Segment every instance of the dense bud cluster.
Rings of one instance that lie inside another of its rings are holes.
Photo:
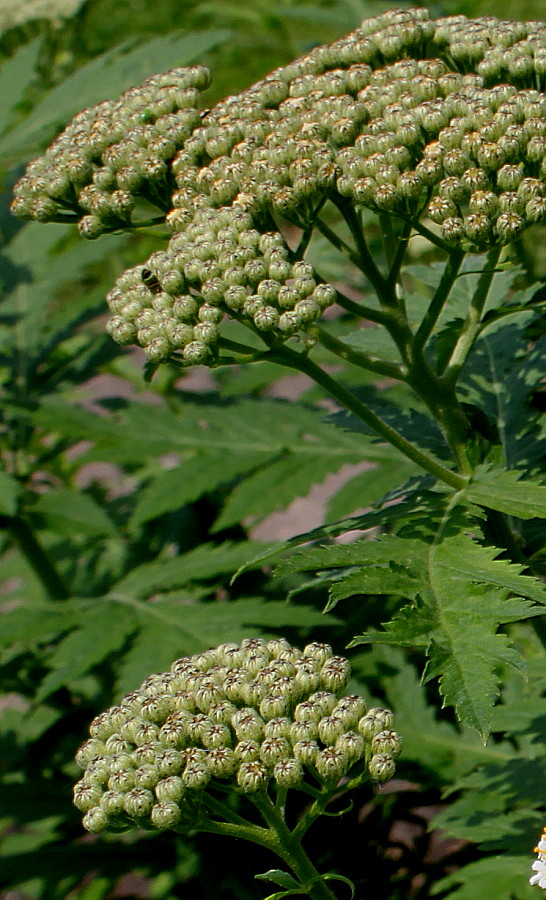
[[[91,722],[90,737],[75,756],[85,775],[74,788],[74,803],[84,814],[84,827],[93,833],[135,825],[161,829],[194,827],[204,791],[211,791],[221,782],[246,795],[265,789],[271,781],[282,788],[297,788],[310,775],[322,785],[335,786],[360,760],[374,782],[384,782],[391,777],[402,745],[389,710],[369,709],[358,695],[341,696],[350,678],[350,665],[344,657],[335,656],[328,644],[310,643],[301,652],[283,640],[246,639],[240,644],[226,644],[201,654],[176,660],[169,672],[151,676],[136,690]]]
[[[305,334],[337,294],[307,263],[296,258],[283,236],[283,222],[308,227],[326,199],[416,221],[431,218],[447,243],[475,252],[513,241],[529,226],[546,217],[546,28],[545,24],[504,22],[488,17],[472,20],[459,16],[432,21],[424,8],[390,12],[363,22],[360,28],[330,45],[319,47],[200,116],[196,111],[197,91],[207,83],[201,69],[176,70],[124,95],[118,108],[109,103],[79,115],[43,158],[31,164],[15,195],[14,212],[43,220],[56,217],[63,202],[81,216],[80,229],[88,237],[131,221],[133,200],[138,193],[166,212],[165,220],[173,234],[167,249],[122,275],[107,299],[113,314],[108,330],[118,343],[139,343],[151,360],[161,360],[176,352],[185,364],[216,362],[221,322],[226,315],[240,320],[272,341]],[[112,125],[107,145],[103,123]]]
[[[142,198],[166,211],[170,208],[172,189],[170,163],[177,151],[199,123],[200,115],[197,108],[200,91],[209,86],[211,74],[203,67],[193,66],[151,76],[140,86],[127,91],[117,101],[107,101],[79,113],[53,143],[44,155],[30,163],[23,178],[16,185],[12,211],[21,218],[43,221],[71,221],[77,217],[79,230],[84,237],[96,238],[105,231],[130,225],[137,198]]]

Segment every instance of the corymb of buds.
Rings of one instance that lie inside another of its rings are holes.
[[[389,710],[367,708],[359,695],[342,696],[350,677],[350,664],[324,643],[309,643],[301,652],[283,640],[246,639],[240,644],[225,644],[201,654],[176,660],[169,671],[149,678],[118,705],[97,716],[90,725],[90,737],[79,750],[75,759],[85,773],[74,789],[74,803],[83,814],[84,828],[93,833],[130,827],[185,830],[197,827],[198,810],[206,809],[206,794],[228,789],[250,795],[266,790],[270,784],[286,789],[311,784],[333,789],[342,778],[356,776],[381,783],[392,777],[401,747],[400,736],[392,729],[393,717]]]
[[[223,318],[233,317],[263,336],[265,344],[297,338],[306,344],[314,340],[315,322],[338,296],[306,260],[298,260],[284,237],[287,225],[309,230],[326,200],[412,221],[432,220],[446,243],[472,253],[515,241],[530,226],[546,219],[546,24],[504,22],[488,16],[474,21],[461,16],[431,20],[425,9],[387,11],[331,45],[319,47],[206,112],[199,113],[199,93],[208,86],[208,71],[196,66],[155,76],[120,97],[79,114],[42,157],[32,162],[15,189],[14,214],[39,221],[77,221],[84,238],[137,225],[142,202],[155,204],[172,236],[166,249],[121,276],[109,296],[109,333],[119,344],[140,344],[150,360],[158,362],[174,355],[184,365],[217,364]]]

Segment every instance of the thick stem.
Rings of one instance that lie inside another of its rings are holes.
[[[465,254],[459,249],[452,251],[445,267],[439,284],[420,325],[415,335],[414,344],[414,353],[420,352],[430,337],[455,281]]]
[[[375,263],[371,255],[363,233],[360,221],[351,203],[338,198],[335,202],[350,229],[357,251],[356,263],[368,279],[376,292],[381,303],[386,306],[393,306],[392,298],[386,288],[386,280]]]
[[[340,358],[359,367],[388,378],[400,380],[405,380],[408,371],[400,364],[393,363],[369,356],[369,355],[355,350],[345,343],[340,341],[318,326],[312,332],[317,336],[320,344]]]
[[[336,900],[335,896],[321,876],[303,849],[299,840],[287,826],[280,812],[272,802],[266,792],[258,794],[255,798],[251,798],[264,819],[275,834],[283,851],[279,854],[291,868],[309,897],[313,900]]]
[[[499,258],[502,248],[495,247],[489,251],[485,267],[480,276],[477,287],[471,302],[467,316],[443,373],[445,381],[454,386],[458,379],[468,355],[479,332],[481,324],[481,319],[495,272],[495,268]]]
[[[9,531],[11,537],[43,586],[50,600],[65,600],[71,596],[71,592],[46,551],[41,545],[25,520],[18,516],[0,516],[0,528],[4,528]]]
[[[392,428],[323,370],[305,356],[284,346],[270,350],[267,356],[270,360],[302,372],[310,377],[381,437],[422,468],[443,482],[458,490],[463,488],[467,483],[467,479],[448,469],[436,460],[420,450]]]

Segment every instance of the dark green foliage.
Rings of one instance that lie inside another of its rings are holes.
[[[351,658],[354,688],[371,705],[391,705],[405,743],[396,781],[379,793],[362,787],[347,818],[322,821],[310,837],[324,869],[349,875],[363,899],[532,900],[539,889],[528,884],[533,850],[544,822],[545,669],[543,644],[546,571],[544,225],[529,230],[498,262],[455,388],[468,429],[464,442],[468,472],[459,484],[442,478],[461,471],[426,385],[391,378],[405,353],[377,319],[382,307],[361,270],[325,237],[328,227],[350,244],[352,231],[332,203],[326,203],[305,255],[323,279],[333,282],[347,301],[321,323],[339,345],[316,344],[308,358],[357,398],[350,410],[322,383],[284,380],[294,371],[272,356],[248,366],[222,365],[196,377],[167,362],[145,382],[140,352],[121,350],[104,332],[105,296],[121,273],[166,246],[162,226],[84,242],[69,225],[21,224],[7,212],[15,181],[78,110],[115,97],[153,73],[192,63],[207,64],[215,75],[203,105],[209,107],[321,43],[333,41],[386,6],[374,0],[120,3],[116,0],[87,0],[52,23],[25,7],[15,24],[0,22],[0,171],[0,393],[0,660],[3,698],[0,707],[0,900],[179,900],[254,900],[293,885],[264,852],[247,860],[230,841],[146,833],[85,839],[70,798],[78,773],[72,757],[94,716],[179,657],[256,635],[327,641]],[[472,253],[464,260],[425,344],[422,363],[438,374],[448,365],[489,259]],[[410,328],[422,328],[445,273],[445,250],[413,234],[401,281]],[[360,210],[371,256],[383,272],[392,264],[392,238],[403,236],[403,223]],[[358,415],[363,405],[432,462],[431,469],[406,456]],[[432,14],[500,15],[488,0],[445,0]],[[523,0],[501,14],[518,19],[540,19],[546,10]],[[297,509],[318,488],[321,509],[302,525]],[[228,339],[262,345],[238,323],[229,323]],[[350,303],[353,297],[371,315],[364,328]],[[349,887],[333,880],[329,886],[341,898]],[[294,225],[285,228],[294,246],[301,233]],[[458,842],[438,851],[439,834]],[[279,537],[275,513],[289,523]]]

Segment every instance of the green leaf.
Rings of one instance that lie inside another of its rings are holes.
[[[45,643],[58,633],[66,630],[71,624],[70,613],[66,605],[57,603],[35,605],[27,601],[16,608],[2,612],[2,627],[0,631],[0,648],[19,643],[24,647],[29,648],[36,644]]]
[[[117,98],[123,91],[140,83],[151,74],[191,63],[210,50],[225,42],[231,36],[228,30],[205,30],[189,34],[177,33],[156,37],[144,44],[136,47],[134,39],[105,53],[83,66],[56,87],[49,91],[22,123],[11,132],[1,148],[4,155],[13,154],[24,150],[29,155],[38,149],[40,142],[50,137],[55,130],[66,124],[71,117],[84,107],[90,107],[105,100]]]
[[[401,458],[396,464],[388,463],[370,468],[345,481],[341,487],[329,500],[327,506],[327,521],[335,521],[357,510],[373,506],[384,497],[388,492],[418,473],[418,467],[409,461],[405,461]]]
[[[43,679],[35,698],[40,702],[62,686],[70,686],[76,679],[90,671],[96,665],[121,648],[136,626],[135,616],[129,609],[107,599],[96,599],[94,606],[85,605],[77,619],[79,626],[59,643],[49,657],[48,663],[52,671]]]
[[[183,555],[153,561],[134,568],[113,587],[112,593],[144,596],[155,591],[164,591],[201,581],[210,581],[224,575],[232,573],[244,563],[252,565],[251,558],[256,555],[257,544],[251,541],[238,543],[203,544]]]
[[[42,38],[37,38],[19,49],[11,58],[4,62],[0,70],[0,96],[9,102],[4,102],[0,108],[0,133],[5,131],[9,124],[14,109],[21,100],[35,73],[35,69],[42,43]],[[2,152],[2,145],[0,140],[0,155]]]
[[[20,498],[21,488],[18,482],[4,471],[0,469],[0,515],[14,516],[17,511],[19,496]]]
[[[546,519],[546,485],[528,480],[521,480],[521,473],[496,469],[488,469],[477,472],[462,493],[470,501],[515,517],[526,519],[537,517]]]
[[[467,865],[437,882],[434,886],[432,892],[434,896],[454,888],[449,894],[450,900],[482,900],[486,897],[494,896],[496,900],[536,900],[536,886],[529,885],[529,878],[532,873],[530,855],[515,855],[509,854],[488,856]]]
[[[301,885],[290,874],[278,869],[271,869],[264,873],[258,874],[253,877],[257,880],[266,881],[276,884],[281,887],[287,889],[296,888],[298,892],[301,892]]]
[[[506,742],[485,746],[476,731],[467,727],[459,730],[452,722],[440,717],[437,708],[428,699],[426,689],[414,665],[409,662],[401,649],[391,646],[375,646],[373,659],[386,671],[382,678],[382,685],[385,689],[389,706],[396,711],[396,727],[402,737],[404,746],[403,757],[425,767],[432,779],[438,779],[440,784],[449,783],[455,778],[475,769],[478,764],[502,762],[512,758],[515,752],[511,744]],[[521,687],[521,677],[516,682]]]
[[[454,706],[460,719],[486,736],[490,730],[493,704],[499,689],[499,667],[507,665],[523,670],[523,661],[517,652],[509,646],[507,635],[496,633],[499,625],[543,614],[542,607],[534,607],[529,601],[518,598],[508,599],[508,592],[516,592],[545,603],[544,587],[534,579],[520,574],[523,568],[495,558],[500,550],[482,547],[464,533],[450,534],[453,523],[448,515],[432,543],[392,536],[377,542],[358,542],[357,550],[361,555],[361,564],[382,562],[390,567],[390,558],[407,570],[409,588],[402,583],[401,596],[419,597],[414,603],[401,609],[381,632],[369,632],[354,639],[352,646],[361,643],[394,643],[403,646],[422,646],[427,648],[428,661],[425,673],[426,679],[438,678],[445,703]],[[332,558],[350,557],[350,548],[333,548]],[[325,551],[308,551],[309,558],[326,559]],[[352,575],[352,583],[358,586],[357,575]],[[373,575],[380,581],[380,572]]]
[[[146,487],[141,490],[131,520],[132,526],[138,526],[150,520],[177,509],[187,503],[193,502],[204,494],[212,492],[238,475],[254,468],[258,461],[255,456],[248,454],[228,456],[209,454],[204,454],[185,460],[181,465],[155,476]]]
[[[50,490],[37,498],[33,511],[44,517],[51,528],[59,533],[71,536],[75,533],[97,536],[116,534],[115,526],[103,508],[88,494],[64,487]]]

